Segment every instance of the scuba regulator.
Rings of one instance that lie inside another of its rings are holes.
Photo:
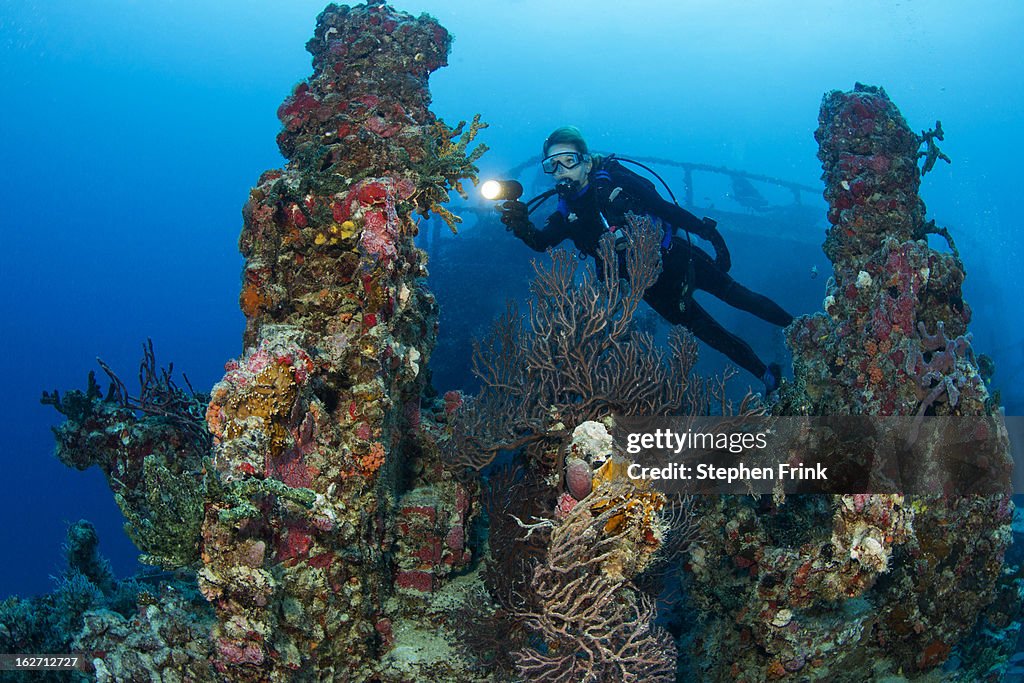
[[[568,178],[564,178],[555,183],[555,192],[560,198],[567,199],[572,198],[577,192],[576,183],[572,180]]]

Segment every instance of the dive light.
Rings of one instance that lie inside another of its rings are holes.
[[[488,180],[481,185],[481,193],[484,198],[490,200],[517,200],[523,195],[523,187],[518,181],[512,180]]]

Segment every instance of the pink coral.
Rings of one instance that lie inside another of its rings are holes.
[[[463,403],[463,398],[461,392],[453,390],[444,393],[445,411],[448,415],[457,410]]]
[[[383,118],[379,116],[370,116],[365,123],[365,127],[372,132],[384,138],[390,137],[402,129],[401,123],[389,123]]]
[[[398,254],[395,246],[396,232],[392,224],[382,211],[368,211],[364,216],[364,224],[360,244],[366,252],[383,259],[392,259]]]
[[[266,468],[266,476],[277,479],[294,488],[308,488],[312,482],[312,476],[302,457],[298,452],[291,450],[276,458],[269,456]]]
[[[387,201],[388,195],[388,188],[384,183],[377,181],[367,181],[355,187],[352,192],[361,203],[365,205],[383,204]]]
[[[237,641],[226,638],[220,638],[218,641],[218,648],[225,661],[233,664],[260,665],[263,661],[265,656],[262,649],[257,643],[241,641]]]
[[[279,108],[277,113],[279,119],[284,124],[287,131],[296,131],[312,118],[314,113],[319,107],[320,103],[312,93],[307,83],[301,83],[294,92]]]
[[[457,551],[463,550],[465,541],[465,536],[464,527],[461,525],[457,525],[452,527],[446,537],[445,542],[449,549]]]
[[[279,562],[284,562],[306,556],[312,545],[312,536],[303,528],[297,525],[286,526],[285,533],[278,539],[277,553]]]
[[[555,511],[555,517],[558,521],[564,519],[573,509],[579,501],[568,492],[564,492],[560,496],[556,504]]]

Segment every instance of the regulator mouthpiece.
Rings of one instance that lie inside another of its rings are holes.
[[[555,189],[559,197],[568,199],[577,193],[577,184],[571,178],[564,178],[556,182]]]

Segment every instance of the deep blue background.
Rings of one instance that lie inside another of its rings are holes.
[[[119,371],[133,390],[143,340],[153,337],[158,361],[186,371],[196,388],[208,388],[220,378],[224,361],[241,353],[242,318],[238,309],[240,208],[261,170],[278,166],[276,109],[293,85],[311,72],[305,45],[322,5],[317,2],[132,2],[128,0],[35,3],[0,1],[0,322],[0,376],[4,377],[0,430],[0,595],[46,592],[61,567],[60,547],[67,523],[86,517],[98,525],[105,551],[121,574],[133,571],[135,551],[121,530],[121,517],[98,471],[71,472],[53,458],[50,428],[60,416],[37,402],[42,389],[83,387],[98,355]],[[431,78],[436,112],[452,124],[479,111],[492,126],[480,136],[493,150],[481,161],[482,175],[498,174],[537,152],[541,140],[557,125],[576,123],[597,149],[723,165],[817,186],[820,173],[813,136],[821,95],[860,82],[883,85],[916,131],[942,119],[953,164],[938,166],[921,188],[931,216],[952,229],[968,267],[967,296],[975,311],[975,349],[995,356],[1008,413],[1021,415],[1024,348],[1020,327],[1018,220],[1024,69],[1016,50],[1024,4],[1010,0],[983,3],[933,2],[638,2],[626,6],[613,1],[551,3],[540,0],[494,3],[415,1],[399,5],[412,13],[431,12],[456,36],[449,65]],[[809,268],[820,261],[820,234],[808,236],[808,248],[773,248],[773,236],[730,236],[738,278],[768,292],[799,314],[819,308],[828,272],[811,280]],[[772,353],[770,328],[729,316],[724,321]],[[516,260],[534,255],[499,234],[494,248]],[[710,189],[706,202],[728,202]]]

